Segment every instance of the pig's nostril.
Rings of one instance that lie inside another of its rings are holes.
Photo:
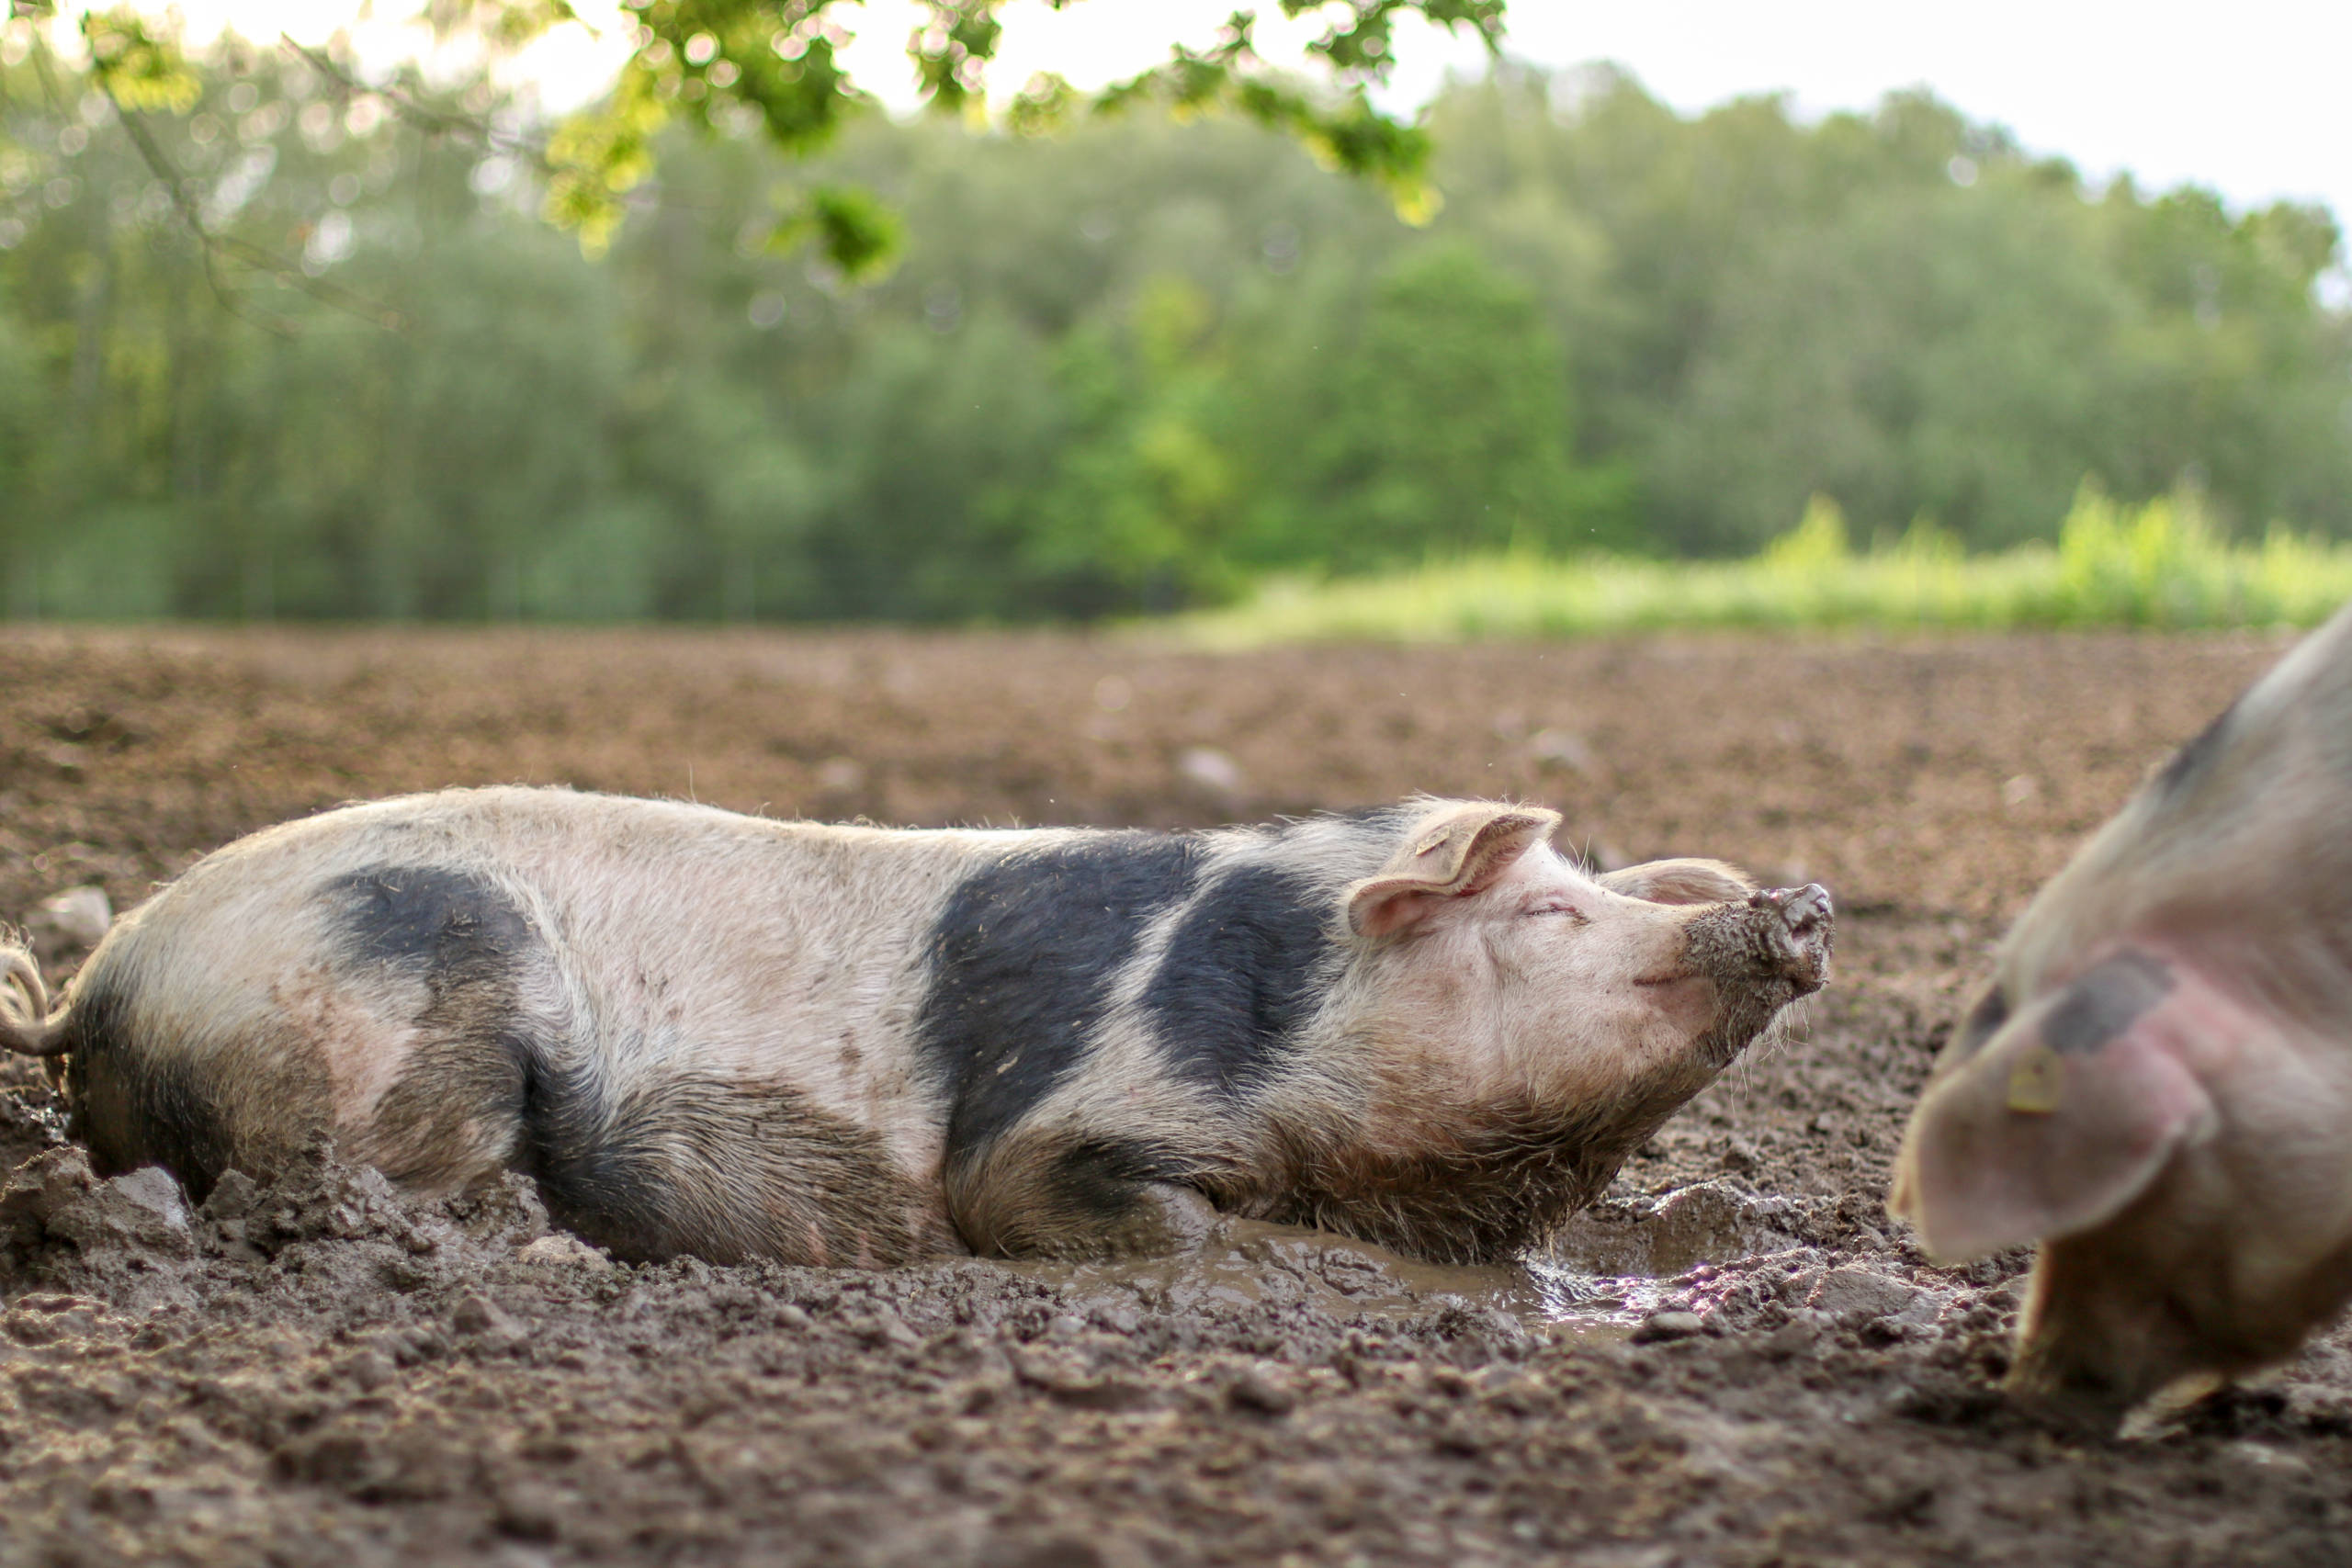
[[[1751,907],[1769,911],[1781,933],[1767,961],[1770,968],[1810,991],[1826,981],[1831,943],[1831,902],[1827,892],[1815,883],[1797,888],[1765,890],[1750,897]]]
[[[1826,921],[1832,913],[1829,896],[1819,885],[1809,884],[1803,887],[1792,890],[1778,890],[1781,912],[1790,930],[1795,932],[1808,931]]]

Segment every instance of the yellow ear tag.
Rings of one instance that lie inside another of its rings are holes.
[[[2030,1114],[2050,1114],[2059,1107],[2063,1079],[2063,1065],[2057,1054],[2045,1045],[2035,1044],[2023,1053],[2012,1066],[2007,1078],[2007,1105],[2010,1111]]]

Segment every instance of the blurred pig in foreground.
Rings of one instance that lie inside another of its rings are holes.
[[[516,1169],[534,1178],[560,1222],[624,1255],[876,1265],[950,1253],[1082,1255],[1180,1247],[1215,1211],[1329,1227],[1439,1260],[1509,1258],[1604,1188],[1622,1159],[1828,973],[1832,912],[1820,887],[1761,891],[1713,861],[1657,862],[1595,878],[1549,847],[1557,815],[1535,807],[1426,799],[1360,814],[1204,833],[906,830],[768,821],[695,806],[540,790],[488,788],[354,806],[259,833],[212,854],[113,928],[52,1013],[29,951],[1,946],[0,1046],[62,1059],[73,1127],[105,1172],[164,1164],[200,1197],[231,1167],[261,1175],[320,1134],[413,1190],[454,1191]]]
[[[2010,1383],[2015,1392],[2119,1411],[2187,1374],[2233,1374],[2286,1357],[2352,1297],[2352,607],[2301,644],[2168,762],[2036,898],[2004,942],[1993,982],[1940,1056],[1907,1129],[1890,1208],[1914,1224],[1931,1255],[1951,1263],[2040,1241]]]

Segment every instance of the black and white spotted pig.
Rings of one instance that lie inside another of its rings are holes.
[[[434,794],[344,808],[256,834],[211,855],[116,926],[51,1017],[35,994],[4,1030],[17,1052],[62,1055],[74,1125],[105,1171],[163,1163],[200,1196],[227,1167],[266,1170],[318,1132],[414,1190],[456,1190],[509,1168],[533,1175],[560,1221],[625,1255],[875,1265],[945,1253],[1079,1255],[1173,1246],[1218,1211],[1329,1226],[1437,1259],[1498,1258],[1537,1238],[1604,1185],[1624,1156],[1827,974],[1832,916],[1819,887],[1759,893],[1716,862],[1668,861],[1594,879],[1548,847],[1555,813],[1492,803],[1421,800],[1366,814],[1208,832],[904,830],[778,822],[675,803],[505,787]]]
[[[2010,1382],[2020,1392],[2091,1409],[2124,1407],[2178,1378],[2234,1374],[2288,1356],[2352,1298],[2352,607],[2315,632],[2168,762],[2035,898],[2001,946],[1995,976],[1939,1060],[1905,1134],[1891,1207],[1916,1224],[1929,1253],[1951,1262],[2040,1241]]]

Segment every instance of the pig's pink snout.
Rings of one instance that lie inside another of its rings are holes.
[[[1779,973],[1800,987],[1800,994],[1819,988],[1828,978],[1835,918],[1829,893],[1816,883],[1795,888],[1760,889],[1749,895],[1747,903],[1763,927],[1768,953]]]

